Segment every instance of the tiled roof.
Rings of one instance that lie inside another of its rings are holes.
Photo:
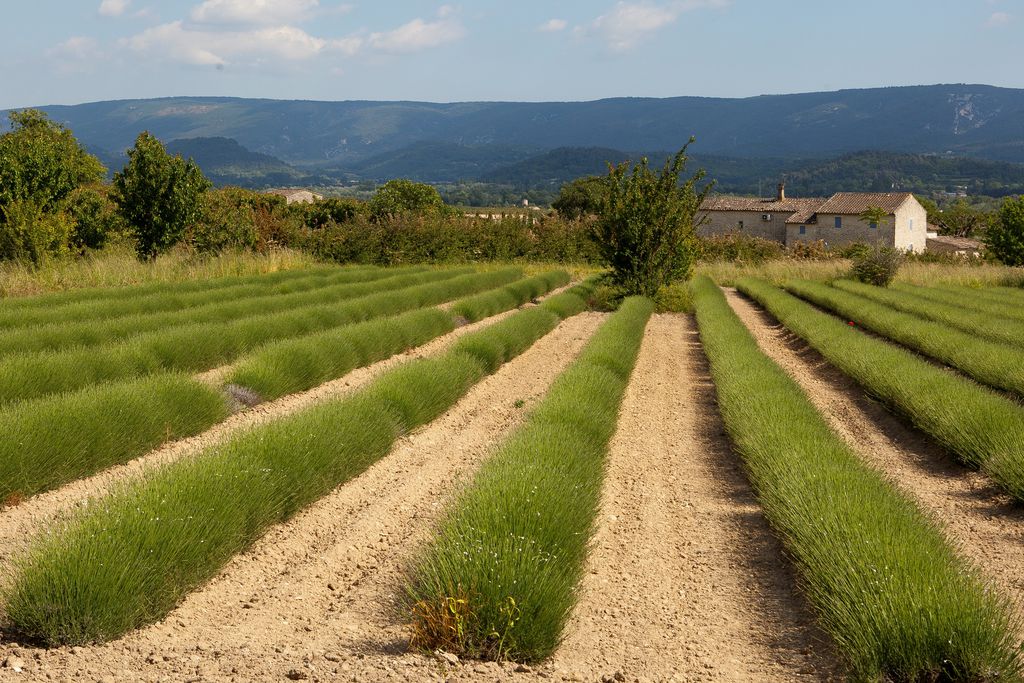
[[[941,245],[946,245],[953,248],[961,250],[969,250],[980,251],[982,247],[982,242],[968,238],[940,235],[936,237],[930,237],[927,239],[928,247],[931,248],[936,244]]]
[[[807,198],[793,199],[787,198],[781,201],[774,198],[767,199],[743,197],[716,196],[706,199],[702,206],[702,210],[715,211],[738,211],[768,213],[794,213],[800,211],[813,209],[825,202],[825,198]]]
[[[840,192],[835,194],[816,209],[816,213],[823,214],[858,215],[872,207],[878,207],[890,213],[894,213],[902,204],[912,197],[911,193],[906,192],[892,193],[862,193]]]

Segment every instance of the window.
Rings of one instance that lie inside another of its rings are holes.
[[[842,227],[842,217],[840,216],[836,216],[834,220],[835,220],[835,228],[837,229],[841,229]]]
[[[806,233],[806,226],[802,224],[799,228],[799,234],[801,235],[805,235]]]
[[[912,231],[914,227],[914,223],[913,219],[910,219],[909,222],[909,229]]]
[[[878,225],[877,222],[872,222],[870,223],[869,224],[869,228],[872,229],[877,229]]]
[[[743,230],[744,226],[744,221],[740,220],[738,223],[739,230]]]

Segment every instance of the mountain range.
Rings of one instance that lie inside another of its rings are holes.
[[[179,152],[194,157],[214,180],[247,184],[322,183],[409,177],[428,182],[557,183],[578,175],[603,170],[605,162],[647,153],[655,160],[677,149],[693,135],[698,139],[690,151],[723,179],[731,175],[746,182],[779,173],[797,171],[867,150],[920,159],[968,158],[976,161],[970,174],[954,168],[951,176],[977,180],[977,173],[1015,174],[1016,164],[1024,164],[1024,90],[962,84],[881,88],[729,99],[693,97],[608,99],[589,102],[476,102],[452,103],[343,101],[329,102],[200,97],[110,101],[77,105],[40,107],[56,120],[68,125],[85,145],[115,169],[139,132],[147,129]]]

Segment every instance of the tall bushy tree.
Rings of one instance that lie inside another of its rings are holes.
[[[160,141],[148,132],[143,132],[138,137],[133,148],[128,150],[129,162],[114,178],[115,198],[120,214],[136,234],[138,255],[142,258],[151,258],[180,241],[188,228],[200,218],[203,205],[203,195],[212,185],[192,160],[185,161],[179,156],[171,156]]]
[[[9,113],[12,130],[0,136],[0,259],[20,260],[37,264],[66,253],[74,221],[64,210],[67,198],[83,184],[98,181],[105,175],[105,169],[97,158],[86,152],[69,129],[52,121],[41,111],[28,109]]]
[[[438,190],[429,184],[415,182],[407,179],[395,179],[389,181],[379,188],[369,202],[368,207],[372,216],[378,219],[406,213],[417,213],[440,212],[446,208]]]
[[[85,151],[68,128],[50,120],[44,112],[27,109],[8,113],[12,130],[0,136],[0,211],[13,201],[30,200],[41,212],[52,212],[70,193],[83,184],[100,181],[107,171],[97,158]]]
[[[999,212],[998,219],[992,222],[985,232],[985,242],[989,252],[1006,265],[1015,266],[1024,266],[1024,195],[1016,198],[1007,198],[1003,203]]]
[[[628,295],[654,296],[663,285],[691,278],[695,255],[695,233],[699,209],[711,188],[711,183],[698,192],[697,186],[706,175],[703,168],[680,184],[680,177],[685,169],[688,147],[695,140],[691,139],[673,158],[667,160],[660,174],[650,170],[646,157],[631,168],[629,161],[610,168],[606,181],[607,186],[595,232],[598,247],[604,260],[612,269],[613,281]]]

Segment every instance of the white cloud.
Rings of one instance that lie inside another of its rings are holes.
[[[621,52],[630,50],[653,33],[673,23],[684,13],[699,9],[710,8],[720,8],[728,5],[730,0],[679,0],[667,3],[656,3],[649,0],[642,0],[631,2],[621,0],[608,13],[597,17],[589,26],[577,28],[578,33],[595,33],[601,36],[612,51]]]
[[[130,4],[131,0],[102,0],[98,10],[100,15],[114,17],[122,15],[126,10]]]
[[[562,31],[567,28],[568,24],[567,20],[554,18],[542,23],[537,29],[542,32],[557,32]]]
[[[415,19],[391,31],[386,32],[370,33],[365,44],[376,50],[392,53],[409,53],[431,48],[460,40],[465,34],[465,29],[457,18],[455,8],[450,5],[444,5],[438,10],[436,21],[426,21],[420,18]]]
[[[206,24],[216,24],[280,25],[297,23],[309,18],[319,5],[318,0],[206,0],[193,9],[190,16],[193,21]]]
[[[103,54],[98,42],[94,38],[83,36],[74,36],[50,49],[46,53],[47,57],[53,60],[56,71],[62,74],[84,73],[93,71],[97,62],[102,58]]]
[[[1012,20],[1012,16],[1006,12],[999,11],[992,13],[986,23],[987,27],[1000,27],[1008,25]]]
[[[310,35],[300,29],[290,26],[267,27],[244,31],[213,31],[197,30],[187,27],[180,20],[151,28],[123,41],[122,45],[140,54],[156,57],[165,57],[175,61],[198,66],[224,66],[237,63],[259,64],[271,59],[290,61],[300,61],[314,57],[328,47],[328,41]]]

